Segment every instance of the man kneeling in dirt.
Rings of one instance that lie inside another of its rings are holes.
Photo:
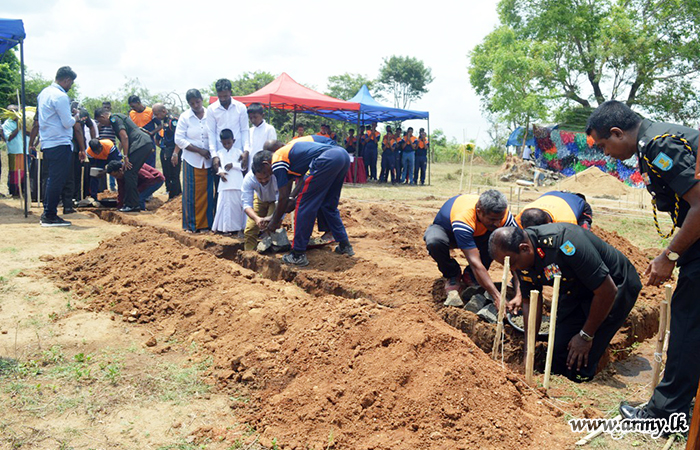
[[[635,303],[641,288],[641,282],[634,266],[622,253],[593,234],[577,225],[566,223],[553,223],[527,228],[500,228],[493,233],[489,241],[489,249],[493,258],[501,263],[509,255],[511,268],[517,270],[523,301],[524,317],[528,317],[530,290],[538,290],[540,295],[538,304],[542,306],[542,289],[544,285],[551,286],[555,275],[562,275],[553,354],[552,372],[561,374],[576,382],[590,381],[594,377],[599,361],[614,335],[623,324]],[[541,306],[537,316],[537,330],[541,326]]]
[[[483,192],[480,196],[464,194],[456,196],[448,200],[441,208],[433,222],[425,232],[424,239],[429,254],[436,261],[438,268],[445,278],[445,291],[449,299],[450,291],[460,291],[460,265],[450,254],[451,249],[460,248],[469,263],[461,275],[462,284],[468,286],[477,284],[484,288],[498,306],[500,295],[488,272],[492,260],[488,250],[488,240],[492,232],[500,227],[517,227],[516,223],[508,208],[507,201],[504,195],[498,191],[493,189]],[[517,309],[521,303],[516,277],[514,277],[516,296],[506,305],[510,310]]]
[[[591,230],[593,212],[591,207],[587,202],[583,194],[560,191],[551,191],[544,194],[532,202],[526,205],[518,216],[516,216],[516,222],[523,228],[550,223],[570,223],[577,224],[586,229]]]

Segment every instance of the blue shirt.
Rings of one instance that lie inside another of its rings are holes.
[[[39,120],[39,133],[43,149],[47,149],[63,145],[72,145],[73,127],[75,120],[71,114],[70,105],[70,101],[64,89],[56,83],[52,83],[51,85],[42,90],[37,99],[38,103],[37,113]]]
[[[22,154],[23,150],[21,144],[22,138],[22,134],[21,129],[14,139],[6,141],[7,148],[8,154]],[[12,120],[7,120],[3,123],[2,127],[6,139],[8,139],[11,133],[17,129],[17,125],[16,121]]]

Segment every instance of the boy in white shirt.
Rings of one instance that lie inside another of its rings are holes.
[[[240,235],[245,226],[245,218],[241,198],[241,190],[243,179],[241,164],[242,152],[239,148],[233,146],[235,141],[232,131],[228,129],[223,129],[220,134],[222,148],[215,157],[219,161],[217,174],[220,178],[218,189],[218,194],[216,214],[212,226],[212,231],[227,234],[236,233]]]
[[[262,151],[265,142],[271,140],[277,140],[277,135],[273,126],[267,123],[264,119],[264,109],[261,103],[252,103],[247,109],[249,120],[254,125],[250,127],[249,136],[249,143],[247,147],[249,151],[249,165],[246,170],[251,170],[253,159],[256,153]]]

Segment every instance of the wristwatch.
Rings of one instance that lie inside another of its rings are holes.
[[[665,255],[670,261],[675,263],[679,258],[680,256],[679,254],[667,248],[664,253]]]
[[[579,333],[579,335],[583,340],[587,342],[591,342],[594,338],[595,337],[588,334],[582,329],[581,329]]]

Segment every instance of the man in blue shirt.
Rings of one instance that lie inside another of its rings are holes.
[[[44,159],[48,165],[48,173],[44,201],[44,210],[40,222],[42,226],[71,226],[70,222],[64,220],[57,215],[57,207],[60,196],[70,171],[73,131],[76,121],[71,110],[67,92],[72,86],[77,75],[70,67],[65,66],[58,69],[54,83],[42,90],[37,99],[38,105],[36,119],[39,125],[39,134],[44,154]],[[35,132],[30,138],[30,150],[34,150]]]

